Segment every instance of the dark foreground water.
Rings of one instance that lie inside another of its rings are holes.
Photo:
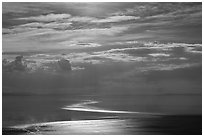
[[[139,135],[155,135],[159,134],[164,135],[187,135],[198,134],[198,135],[202,134],[201,130],[202,126],[202,120],[201,116],[148,116],[142,117],[138,116],[137,118],[104,118],[92,120],[65,121],[52,122],[18,126],[10,128],[3,128],[3,134],[43,134],[47,135],[52,134],[79,134],[83,135],[87,134],[91,134],[106,135],[106,134],[113,135],[119,135],[117,134],[126,135],[130,134]]]
[[[3,96],[3,134],[15,134],[13,135],[22,134],[46,134],[44,135],[53,134],[69,134],[73,135],[76,134],[83,135],[87,134],[106,135],[126,135],[130,134],[135,135],[155,135],[159,134],[164,135],[175,135],[180,134],[184,135],[197,134],[202,134],[202,115],[175,115],[164,113],[161,111],[150,110],[152,111],[146,111],[138,106],[132,105],[126,101],[121,102],[117,102],[117,99],[112,98],[112,105],[107,98],[104,102],[97,97],[90,95],[86,96],[82,94],[80,96],[70,95],[68,96],[8,96],[10,95]],[[134,98],[135,102],[140,103],[139,99],[144,100],[146,97],[146,100],[153,99],[157,100],[157,97],[149,96],[139,96]],[[184,102],[189,97],[180,97]],[[132,102],[129,95],[129,100]],[[176,97],[171,97],[170,100]],[[98,98],[98,101],[95,100]]]

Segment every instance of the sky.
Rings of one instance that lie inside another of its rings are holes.
[[[96,3],[6,3],[4,2],[2,6],[3,10],[2,19],[3,42],[2,47],[4,54],[2,56],[10,61],[14,60],[17,55],[23,54],[29,68],[31,68],[32,72],[23,74],[15,73],[3,73],[3,93],[15,94],[40,94],[44,95],[59,94],[60,95],[75,91],[82,94],[91,92],[100,97],[101,101],[111,106],[115,100],[119,104],[124,102],[128,105],[138,106],[143,111],[149,111],[169,113],[190,114],[200,114],[202,110],[202,22],[202,3]],[[56,62],[62,58],[68,59],[71,63],[72,67],[72,72],[65,74],[55,74]],[[42,73],[41,71],[55,72],[53,73]],[[57,93],[55,89],[60,89]],[[123,96],[128,96],[128,98],[123,98]]]
[[[3,34],[3,52],[18,51],[34,51],[54,49],[73,49],[91,47],[106,46],[111,43],[118,42],[136,41],[140,40],[145,41],[180,42],[185,43],[195,43],[200,44],[202,41],[202,3],[120,3],[47,3],[10,3],[3,2],[2,10]]]

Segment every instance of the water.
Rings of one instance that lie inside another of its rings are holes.
[[[152,111],[147,112],[137,111],[138,110],[142,110],[141,108],[133,105],[132,106],[127,102],[109,105],[109,108],[105,107],[107,102],[103,102],[99,97],[95,96],[88,96],[81,94],[81,96],[72,94],[64,96],[19,96],[3,96],[3,134],[47,134],[45,135],[54,134],[69,134],[73,135],[76,134],[80,135],[91,134],[96,134],[100,135],[107,134],[117,135],[140,134],[144,135],[147,134],[201,134],[202,122],[202,115],[168,115],[161,112],[165,110],[160,110],[160,113]],[[139,98],[143,98],[147,101],[148,96],[141,96],[134,99],[140,103]],[[179,97],[184,99],[189,97]],[[128,112],[127,107],[129,107],[129,111]],[[198,99],[200,97],[194,97]],[[113,103],[114,101],[113,97],[112,99]],[[98,101],[95,100],[98,98]]]

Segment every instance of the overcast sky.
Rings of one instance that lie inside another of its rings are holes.
[[[3,4],[3,51],[20,51],[58,49],[70,49],[102,46],[106,46],[110,43],[142,40],[145,41],[179,42],[186,43],[201,43],[202,39],[202,3],[4,3]]]

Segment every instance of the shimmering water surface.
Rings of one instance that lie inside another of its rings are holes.
[[[134,102],[131,107],[130,104],[125,102],[112,105],[105,109],[106,103],[101,100],[96,101],[97,97],[92,95],[92,100],[90,99],[91,95],[88,97],[84,95],[78,96],[70,95],[65,97],[53,96],[28,96],[24,97],[20,96],[5,96],[3,99],[3,109],[3,134],[201,134],[202,120],[201,116],[197,115],[167,115],[168,109],[160,109],[153,110],[148,112],[143,109],[139,107],[134,105]],[[139,98],[143,98],[143,100],[148,98],[155,99],[155,102],[158,97],[138,96],[134,100],[141,103]],[[183,101],[188,100],[189,101],[191,100],[187,97],[180,97]],[[199,99],[199,97],[195,96],[194,99]],[[178,97],[173,97],[170,99],[176,98],[180,98]],[[130,110],[128,110],[128,105]]]

